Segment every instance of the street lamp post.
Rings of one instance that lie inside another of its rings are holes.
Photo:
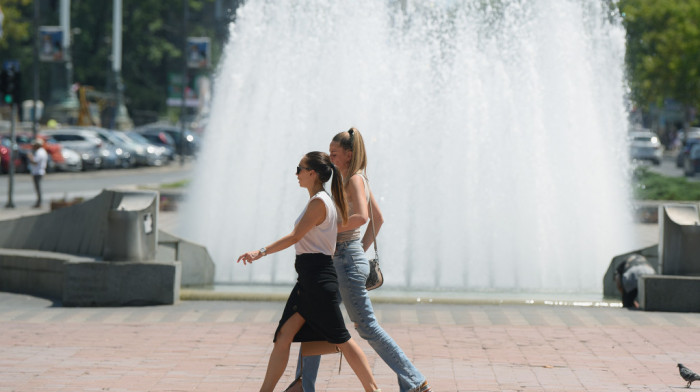
[[[188,0],[183,0],[183,31],[182,54],[183,67],[182,74],[182,96],[180,117],[181,127],[180,139],[178,142],[180,157],[180,165],[184,166],[184,152],[186,112],[186,99],[187,77],[188,70],[187,55],[187,38],[188,36],[187,27],[189,15],[189,7]]]
[[[33,100],[32,123],[32,130],[33,138],[36,138],[38,133],[37,124],[38,120],[37,115],[39,95],[39,52],[40,42],[39,31],[40,17],[39,0],[34,0],[34,8],[33,9],[34,13],[33,17],[34,23],[34,37],[35,35],[33,53]]]
[[[118,122],[123,96],[123,84],[121,78],[122,52],[122,0],[114,0],[113,5],[113,28],[112,51],[112,68],[114,75],[116,98],[116,102],[112,120],[113,126],[112,128],[118,128]]]

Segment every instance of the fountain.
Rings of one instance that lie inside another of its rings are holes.
[[[388,288],[524,292],[601,292],[601,279],[612,257],[631,248],[632,237],[625,130],[624,29],[605,1],[591,0],[412,1],[402,5],[395,1],[359,0],[348,3],[330,0],[271,1],[249,0],[240,9],[215,80],[212,114],[180,232],[207,246],[217,266],[216,282],[286,284],[294,282],[293,249],[269,256],[247,267],[234,263],[239,254],[265,245],[289,232],[308,195],[299,187],[293,170],[304,153],[313,150],[327,151],[331,136],[354,125],[364,134],[369,156],[368,174],[386,221],[378,238]]]

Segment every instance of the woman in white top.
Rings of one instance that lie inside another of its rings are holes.
[[[433,391],[426,379],[394,340],[380,325],[373,310],[373,305],[365,288],[365,284],[369,271],[369,262],[365,253],[374,241],[373,231],[370,229],[361,234],[361,227],[369,222],[378,234],[383,222],[383,216],[374,196],[370,190],[366,175],[367,159],[364,142],[361,133],[354,127],[347,131],[336,134],[329,146],[331,160],[341,172],[345,191],[349,206],[349,219],[339,228],[335,253],[333,259],[337,274],[340,294],[350,319],[355,323],[355,327],[360,337],[366,340],[379,356],[392,370],[397,376],[397,381],[400,392],[428,392]],[[313,392],[315,380],[320,361],[318,356],[303,357],[303,371],[298,367],[297,374],[301,374],[305,392]]]
[[[339,211],[342,223],[348,219],[348,209],[340,173],[327,154],[320,152],[310,152],[304,156],[297,167],[296,173],[300,186],[309,190],[310,200],[296,222],[292,232],[269,245],[258,250],[245,253],[238,258],[238,262],[251,263],[270,253],[274,253],[295,245],[296,255],[295,268],[298,273],[298,280],[289,297],[274,337],[274,347],[271,354],[261,391],[272,391],[281,377],[286,367],[292,342],[302,342],[325,341],[335,345],[338,350],[344,353],[347,361],[361,382],[365,391],[379,391],[366,358],[345,327],[339,305],[337,277],[332,259],[335,249]],[[332,178],[332,200],[322,185]]]

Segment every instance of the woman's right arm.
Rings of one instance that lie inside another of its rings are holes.
[[[351,177],[346,186],[345,189],[348,202],[353,204],[354,208],[353,214],[349,216],[347,221],[344,225],[339,219],[338,232],[342,232],[356,229],[368,222],[368,209],[367,204],[363,202],[366,198],[365,193],[364,182],[361,176],[356,174]]]
[[[369,215],[369,222],[367,228],[363,237],[362,242],[363,248],[365,252],[368,250],[374,241],[374,237],[379,234],[379,230],[384,222],[383,216],[374,196],[370,190],[371,213]],[[374,225],[374,234],[373,236],[372,225]]]
[[[324,202],[319,199],[315,199],[310,202],[305,213],[290,234],[284,236],[266,247],[266,254],[272,254],[283,250],[295,244],[300,240],[315,226],[321,223],[325,220],[326,212],[326,208]],[[238,257],[237,262],[243,261],[244,265],[264,257],[259,250],[247,252]]]

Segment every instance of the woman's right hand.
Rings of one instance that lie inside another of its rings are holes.
[[[243,261],[244,265],[248,264],[252,264],[253,261],[260,259],[262,255],[260,251],[251,251],[243,254],[237,259],[237,263],[241,263],[241,259]]]

